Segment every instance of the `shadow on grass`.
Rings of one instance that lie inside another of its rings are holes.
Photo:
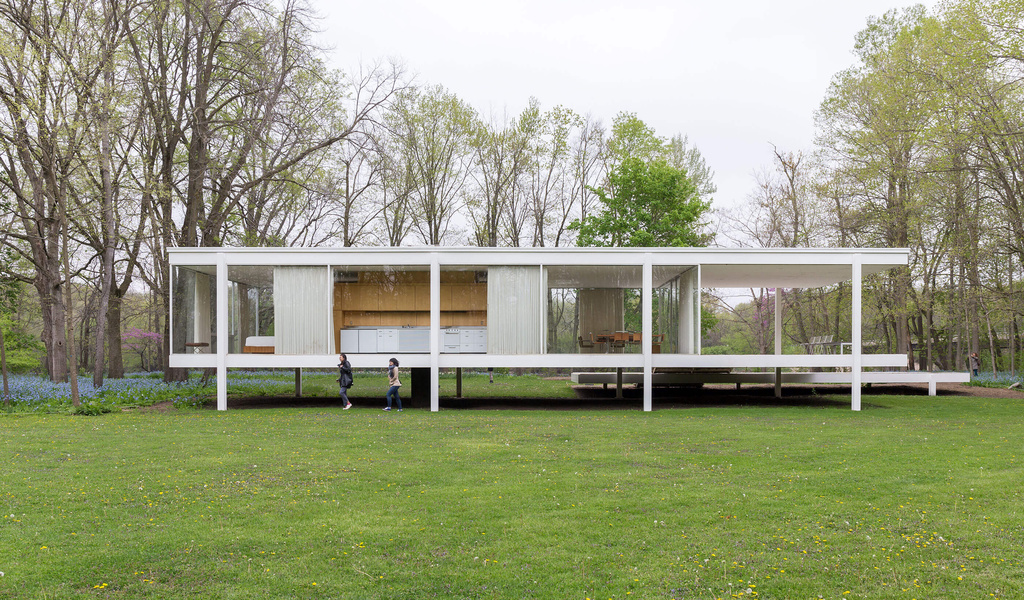
[[[653,409],[678,409],[712,407],[810,407],[844,409],[850,409],[850,386],[783,386],[781,398],[776,398],[772,385],[748,385],[737,389],[732,385],[708,385],[707,386],[661,387],[653,389]],[[623,387],[623,398],[616,398],[614,386],[604,389],[599,386],[576,386],[576,398],[504,398],[484,397],[464,398],[442,397],[439,405],[443,409],[506,410],[641,410],[643,406],[643,390],[632,386]],[[228,402],[228,409],[291,408],[341,408],[341,401],[336,397],[263,396],[259,397],[231,397]],[[927,388],[904,385],[875,385],[862,390],[862,408],[885,408],[880,405],[870,403],[869,398],[874,395],[927,395]],[[384,399],[352,397],[353,410],[381,410],[385,405]],[[403,398],[404,408],[423,409],[429,408],[429,403]],[[956,392],[939,391],[941,395],[963,395]],[[214,403],[207,403],[206,408],[215,408]]]

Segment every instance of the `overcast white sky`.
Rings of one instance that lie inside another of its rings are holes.
[[[771,163],[771,143],[783,150],[811,150],[814,137],[813,116],[834,74],[854,63],[852,51],[855,34],[866,26],[868,17],[910,4],[899,0],[731,0],[707,1],[509,0],[494,3],[480,0],[373,0],[339,3],[328,0],[311,0],[323,17],[324,41],[333,47],[334,66],[344,69],[382,57],[401,58],[420,84],[442,84],[486,116],[519,113],[533,95],[546,110],[559,104],[601,120],[607,127],[619,111],[634,112],[662,137],[687,133],[716,174],[716,207],[732,206],[747,197],[753,188],[753,173]]]

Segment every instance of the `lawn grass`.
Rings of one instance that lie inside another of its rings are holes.
[[[493,384],[486,372],[463,372],[462,392],[465,398],[575,398],[576,396],[567,376],[560,378],[550,378],[534,374],[514,375],[499,373],[495,375]],[[348,391],[351,398],[371,398],[382,402],[387,388],[387,379],[383,370],[377,371],[355,371],[355,385]],[[303,371],[303,395],[314,397],[333,397],[338,395],[337,372]],[[452,369],[439,376],[439,395],[443,398],[451,398],[456,396],[456,375]],[[282,395],[292,394],[294,390],[294,373],[285,376],[276,374],[281,386],[274,391]],[[238,397],[250,396],[252,390],[232,382],[232,377],[229,373],[229,393]],[[410,381],[409,373],[403,373],[403,383],[408,385]]]
[[[1019,401],[956,397],[872,396],[860,413],[844,408],[776,406],[628,411],[383,411],[293,408],[229,411],[120,412],[97,416],[15,414],[0,416],[0,450],[5,458],[0,506],[0,598],[778,598],[1018,598],[1024,596],[1024,521],[1021,514],[1023,420]]]
[[[73,406],[70,385],[66,383],[53,383],[37,375],[20,375],[12,377],[10,402],[0,398],[0,412],[47,414],[72,413],[93,415],[168,402],[184,409],[216,404],[216,377],[204,381],[202,370],[192,370],[189,380],[179,383],[164,383],[160,373],[134,374],[122,379],[107,379],[101,388],[94,388],[89,377],[79,376],[80,406]],[[465,372],[463,380],[463,396],[473,398],[575,398],[575,393],[565,378],[558,380],[531,374],[523,375],[498,374],[492,383],[486,373]],[[228,397],[234,399],[277,397],[286,398],[295,397],[295,369],[264,369],[255,371],[231,370],[228,375]],[[387,380],[384,370],[356,370],[357,385],[350,390],[351,398],[383,406]],[[301,374],[303,397],[336,398],[339,393],[336,370],[306,369]],[[440,391],[443,398],[456,397],[456,380],[454,371],[447,371],[440,376]],[[405,374],[406,384],[411,379]]]

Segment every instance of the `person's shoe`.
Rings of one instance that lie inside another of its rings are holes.
[[[391,407],[386,407],[382,410],[387,411],[391,411]]]
[[[402,409],[397,409],[397,412],[402,412]]]
[[[352,404],[350,403],[344,407],[344,410],[347,410],[351,408],[352,406]]]

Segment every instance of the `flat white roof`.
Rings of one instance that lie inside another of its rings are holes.
[[[480,267],[504,265],[542,265],[550,267],[570,266],[575,282],[590,267],[596,278],[601,277],[599,267],[622,266],[617,278],[638,279],[630,287],[640,287],[640,268],[634,268],[649,262],[654,266],[656,286],[658,266],[701,266],[701,286],[711,288],[807,288],[831,285],[852,279],[853,260],[859,259],[865,276],[908,264],[909,249],[849,248],[779,248],[757,249],[719,248],[580,248],[574,247],[536,248],[433,247],[285,248],[222,247],[218,248],[168,248],[170,264],[175,265],[215,265],[222,255],[227,265],[315,265],[353,267],[368,266],[429,266],[434,260],[445,267]],[[558,269],[551,269],[554,279],[556,285]]]

